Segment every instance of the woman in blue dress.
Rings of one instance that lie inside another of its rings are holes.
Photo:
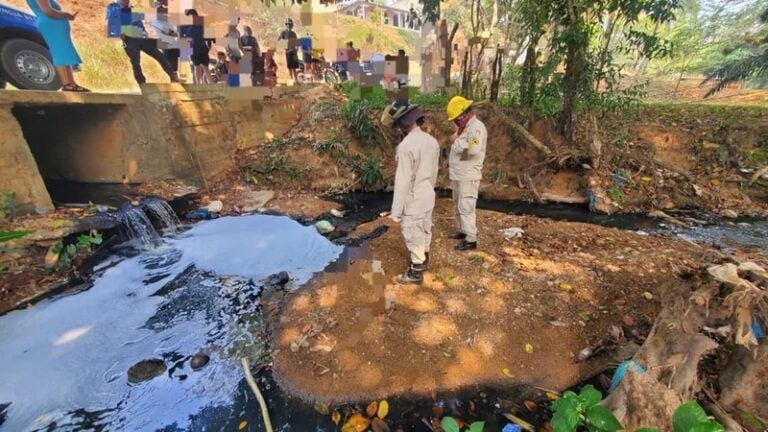
[[[79,67],[82,62],[75,48],[71,38],[69,21],[74,20],[76,15],[62,11],[60,5],[54,0],[27,0],[28,5],[36,16],[38,29],[45,40],[51,53],[53,64],[62,83],[62,91],[69,91],[84,92],[91,91],[76,84],[73,73],[73,68]]]

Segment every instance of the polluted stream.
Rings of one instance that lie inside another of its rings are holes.
[[[290,274],[289,290],[306,283],[316,274],[355,254],[359,247],[341,247],[289,217],[262,214],[214,219],[176,230],[176,220],[166,202],[146,202],[142,209],[125,207],[121,214],[135,240],[114,249],[114,254],[96,267],[89,289],[50,296],[28,308],[0,315],[0,352],[4,367],[0,369],[0,431],[102,431],[113,430],[142,431],[265,430],[256,399],[245,381],[239,359],[246,355],[252,362],[268,356],[267,335],[259,301],[262,288],[284,284],[280,271]],[[391,423],[406,431],[431,431],[425,421],[439,413],[487,421],[485,430],[499,431],[508,421],[500,414],[511,411],[525,412],[523,400],[539,401],[538,408],[521,417],[538,426],[547,420],[548,404],[544,390],[522,384],[503,388],[468,388],[455,392],[437,393],[436,399],[401,396],[389,400]],[[654,235],[677,236],[725,248],[737,244],[766,248],[768,223],[761,221],[680,229],[643,216],[597,216],[573,206],[549,206],[481,201],[478,207],[506,213],[525,214],[604,225]],[[273,382],[269,369],[262,369],[256,379],[265,395],[275,431],[338,431],[326,410],[285,394]],[[384,194],[351,194],[339,199],[350,211],[346,223],[358,224],[387,210],[392,196]],[[129,383],[128,370],[137,363],[152,359],[159,360],[144,373],[157,376],[140,383]],[[167,226],[162,237],[151,228],[147,214]],[[192,364],[197,353],[210,360],[204,367],[193,369]]]

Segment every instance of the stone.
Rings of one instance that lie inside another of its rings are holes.
[[[164,373],[167,369],[167,368],[163,360],[157,359],[149,359],[147,360],[142,360],[129,368],[128,373],[128,381],[131,383],[138,383],[150,380]]]
[[[218,213],[222,211],[224,206],[223,207],[223,202],[220,200],[214,200],[209,203],[205,208],[209,211],[213,213]]]
[[[316,222],[315,227],[319,233],[324,235],[333,232],[335,228],[334,227],[330,222],[325,220],[321,220],[321,221]]]
[[[735,211],[730,209],[724,209],[720,211],[720,216],[724,218],[733,219],[738,218],[739,214]]]
[[[206,366],[210,362],[210,357],[202,352],[198,353],[191,357],[190,365],[193,370],[198,370]]]
[[[276,192],[269,190],[261,190],[259,191],[248,191],[242,194],[239,198],[239,203],[242,213],[248,213],[258,211],[266,206],[266,204],[274,198]]]

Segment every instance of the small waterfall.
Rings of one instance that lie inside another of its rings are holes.
[[[131,240],[136,240],[142,245],[147,248],[155,247],[159,240],[159,235],[155,230],[147,216],[141,208],[131,206],[127,204],[122,206],[119,212],[119,216],[123,224],[126,228],[129,236]]]
[[[157,198],[151,198],[143,201],[142,206],[149,212],[160,220],[164,228],[168,229],[170,232],[175,233],[180,222],[177,216],[169,204],[164,200]]]

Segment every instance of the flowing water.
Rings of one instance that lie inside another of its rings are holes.
[[[237,418],[242,408],[234,408],[235,400],[244,398],[240,357],[258,358],[265,342],[258,305],[259,281],[278,271],[287,271],[296,285],[304,283],[338,257],[342,249],[316,233],[313,227],[305,227],[286,217],[256,215],[203,222],[174,237],[166,238],[154,249],[129,256],[116,256],[102,266],[91,287],[83,292],[46,299],[29,309],[18,310],[0,317],[0,405],[9,403],[0,431],[57,430],[121,430],[132,431],[221,429],[231,415]],[[125,372],[139,360],[162,359],[168,368],[164,374],[148,382],[130,385]],[[211,357],[209,365],[197,371],[191,370],[189,358],[201,350]],[[141,220],[137,211],[124,212]]]
[[[165,229],[171,233],[175,233],[180,223],[179,219],[174,212],[170,205],[165,200],[154,198],[150,198],[142,202],[142,207],[146,207],[147,211],[159,219]]]
[[[118,213],[118,216],[122,222],[122,225],[125,229],[129,238],[139,244],[143,248],[148,249],[157,246],[159,242],[159,237],[148,217],[141,208],[132,206],[125,204]]]

